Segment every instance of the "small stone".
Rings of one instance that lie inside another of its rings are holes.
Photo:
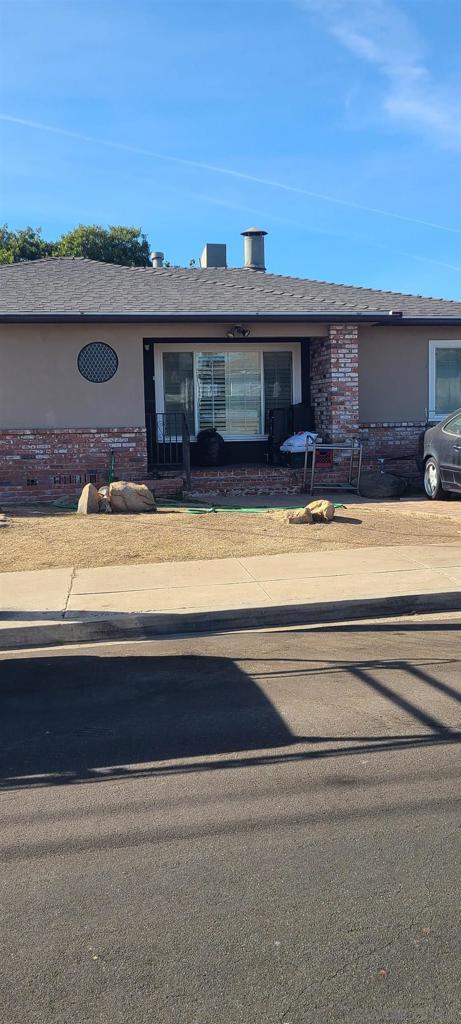
[[[86,515],[99,513],[99,508],[100,496],[93,484],[89,483],[84,486],[79,499],[77,510],[78,514]]]

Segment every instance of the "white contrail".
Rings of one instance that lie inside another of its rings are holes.
[[[341,239],[349,238],[356,243],[360,243],[366,246],[379,249],[421,262],[458,272],[461,271],[461,266],[437,260],[417,254],[398,249],[393,246],[382,243],[375,240],[365,239],[359,236],[342,232],[334,232],[313,228],[307,229],[313,233]],[[258,208],[244,206],[219,198],[189,190],[177,189],[172,186],[167,186],[170,191],[179,192],[192,198],[209,203],[267,218],[272,221],[283,223],[299,228],[299,222],[288,218],[272,214]],[[162,184],[152,179],[142,178],[145,182],[158,186]]]
[[[99,145],[148,157],[154,159],[203,170],[243,180],[311,198],[409,223],[461,235],[461,229],[399,214],[321,193],[308,190],[271,179],[267,179],[221,166],[165,154],[111,140],[99,138],[7,114],[0,113],[0,120],[57,135],[64,136],[95,145]]]

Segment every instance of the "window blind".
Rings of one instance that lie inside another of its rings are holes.
[[[196,362],[198,417],[200,430],[212,427],[225,434],[246,436],[257,435],[261,432],[261,377],[259,352],[228,351],[230,352],[198,353]]]

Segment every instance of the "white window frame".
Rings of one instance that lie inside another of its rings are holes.
[[[430,419],[441,421],[445,419],[451,413],[436,413],[435,407],[436,403],[436,353],[438,348],[461,348],[461,339],[454,340],[429,340],[429,405],[428,414]]]
[[[195,357],[196,353],[239,351],[264,353],[278,351],[290,351],[292,355],[292,403],[296,404],[302,401],[301,386],[301,346],[299,341],[277,341],[271,342],[256,342],[240,344],[226,344],[220,341],[216,342],[180,342],[159,344],[155,343],[154,352],[154,362],[156,409],[157,413],[165,413],[163,366],[163,356],[165,352],[192,352],[194,356],[194,389],[195,385],[196,362]],[[225,441],[262,441],[267,440],[267,433],[250,435],[223,434]],[[261,423],[265,422],[264,393],[264,362],[262,357],[260,361],[261,381]],[[195,393],[195,427],[197,431],[198,408]],[[192,433],[190,440],[195,441],[198,434]]]

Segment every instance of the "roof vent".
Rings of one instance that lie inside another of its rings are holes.
[[[244,238],[244,268],[265,272],[264,238],[268,232],[256,227],[251,227],[240,233]]]
[[[227,266],[226,244],[216,243],[207,243],[204,247],[200,259],[200,268],[226,268]]]
[[[150,254],[151,263],[153,268],[163,268],[164,253],[160,251],[155,251]]]
[[[403,311],[389,310],[389,316],[395,317],[398,318],[402,318],[403,316]]]

